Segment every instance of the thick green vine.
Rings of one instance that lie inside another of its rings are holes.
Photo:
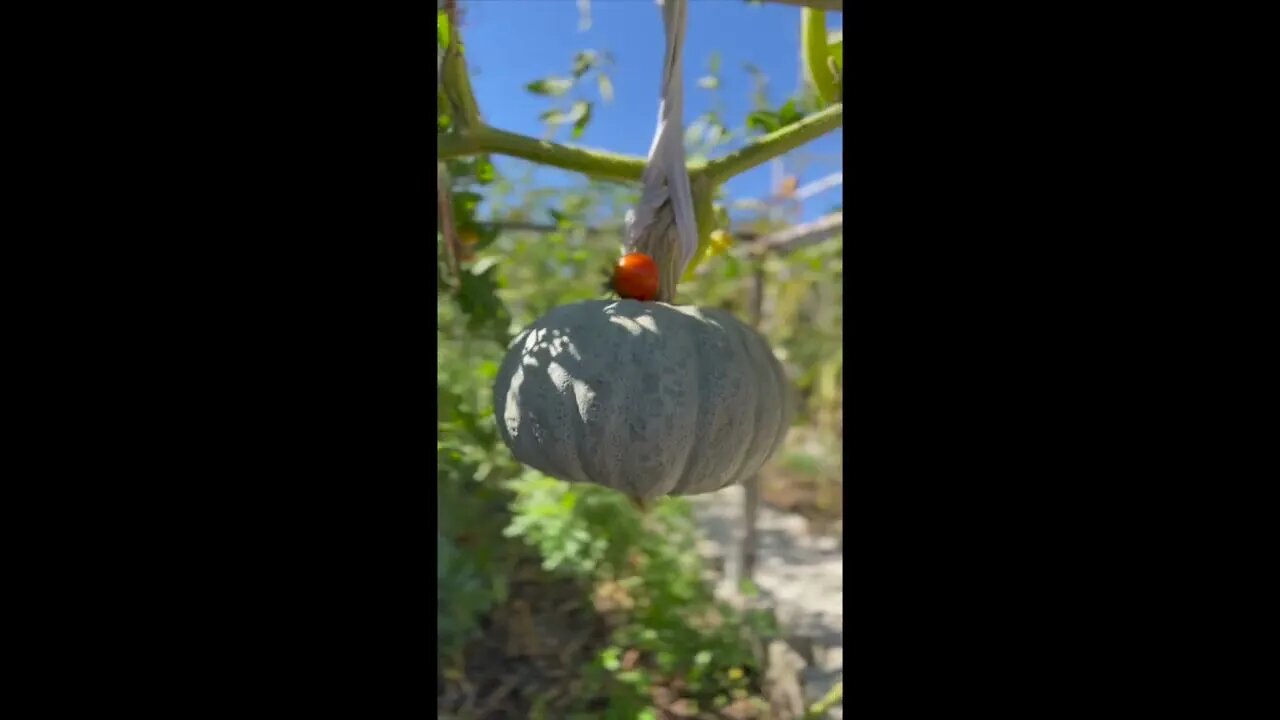
[[[839,101],[840,95],[838,84],[832,67],[829,62],[830,52],[824,12],[806,7],[801,10],[801,47],[806,77],[813,86],[816,93],[824,102],[831,103]]]

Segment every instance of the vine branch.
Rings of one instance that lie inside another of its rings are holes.
[[[438,159],[489,153],[501,154],[584,174],[599,179],[635,182],[641,179],[647,162],[646,158],[599,150],[564,145],[502,130],[483,124],[455,132],[437,134]],[[843,118],[843,104],[837,104],[798,122],[764,136],[750,144],[721,158],[705,163],[689,163],[689,173],[707,178],[713,186],[764,163],[840,126]]]
[[[477,223],[482,227],[495,229],[499,231],[546,233],[562,232],[566,229],[558,225],[514,220],[500,220]],[[622,224],[617,226],[591,227],[581,227],[588,235],[615,235],[620,236],[625,232],[625,228]]]
[[[841,232],[843,228],[843,212],[835,212],[817,219],[760,237],[745,234],[741,237],[745,240],[751,240],[751,247],[758,252],[771,252],[784,255],[804,247],[819,243]]]
[[[796,7],[806,7],[817,10],[843,12],[843,0],[761,0],[761,2],[767,2],[777,4],[783,4]]]
[[[605,151],[567,146],[497,129],[486,125],[476,127],[449,134],[438,134],[438,158],[443,159],[466,155],[496,153],[586,174],[594,178],[627,181],[640,181],[646,164],[645,158],[612,153]]]
[[[822,242],[843,231],[843,212],[835,212],[811,221],[766,234],[757,233],[748,230],[734,233],[746,249],[759,253],[773,253],[785,255],[796,250]],[[480,226],[503,232],[529,232],[546,234],[566,231],[563,227],[553,224],[519,220],[495,220],[478,222]],[[621,225],[600,226],[577,226],[588,235],[620,236],[626,229]]]
[[[796,123],[759,138],[750,144],[725,156],[707,163],[699,172],[716,184],[720,184],[735,176],[766,162],[841,126],[843,117],[843,103],[837,103]]]

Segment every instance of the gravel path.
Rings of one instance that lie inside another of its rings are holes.
[[[843,676],[843,558],[839,537],[810,536],[807,521],[801,516],[776,510],[762,503],[757,522],[759,543],[754,579],[763,599],[773,608],[790,643],[808,663],[802,675],[807,704],[820,700]],[[742,486],[732,486],[716,493],[688,498],[697,516],[701,538],[699,551],[714,568],[720,569],[718,591],[723,597],[732,597],[739,564],[744,492]],[[842,706],[831,709],[830,715],[838,720],[842,719]]]

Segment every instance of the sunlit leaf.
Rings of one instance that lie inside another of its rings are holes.
[[[708,127],[705,142],[710,146],[714,147],[720,144],[725,132],[725,127],[718,123],[710,123]]]
[[[584,50],[577,53],[574,58],[572,73],[575,78],[580,78],[595,65],[598,56],[596,52],[592,50]]]
[[[583,106],[580,116],[574,123],[572,136],[575,140],[581,137],[592,116],[592,104],[588,102],[575,103],[575,111],[579,105]]]
[[[475,170],[475,176],[477,181],[481,184],[488,184],[494,181],[496,177],[496,171],[488,155],[482,155],[476,157]]]
[[[599,92],[602,100],[606,103],[612,102],[614,95],[614,90],[610,77],[603,73],[598,73],[597,78]]]
[[[560,96],[566,93],[574,85],[574,80],[570,78],[556,77],[549,77],[543,79],[537,80],[527,84],[526,88],[529,92],[540,95],[549,96]]]
[[[471,221],[479,204],[483,201],[483,196],[477,193],[468,191],[458,191],[453,193],[453,206],[456,222],[460,223]]]
[[[556,110],[546,111],[538,117],[549,125],[562,125],[566,124],[577,123],[583,116],[589,112],[589,103],[581,101],[576,101],[568,112]]]
[[[803,119],[805,115],[797,109],[795,100],[790,100],[782,106],[778,112],[778,119],[781,127],[785,127],[795,123]]]
[[[686,128],[685,141],[686,145],[697,145],[701,140],[706,129],[706,121],[700,118],[692,123]]]
[[[476,333],[485,335],[505,344],[509,336],[510,317],[504,305],[496,296],[497,283],[494,274],[496,260],[486,258],[462,273],[462,282],[458,294],[458,303],[460,308],[468,317],[467,327]]]
[[[776,131],[782,126],[778,114],[767,110],[759,110],[751,113],[747,119],[747,127],[765,133],[770,133]]]

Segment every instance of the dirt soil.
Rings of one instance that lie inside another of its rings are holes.
[[[544,572],[534,558],[520,565],[512,580],[508,601],[490,613],[464,652],[461,667],[444,668],[438,677],[437,716],[446,720],[525,720],[532,718],[563,720],[584,709],[593,717],[603,717],[609,701],[603,695],[585,700],[584,671],[609,644],[612,632],[623,620],[628,609],[627,598],[608,586],[595,587]],[[652,688],[652,703],[659,711],[658,720],[764,720],[753,704],[738,701],[717,712],[693,712],[678,678]],[[623,656],[623,669],[649,663],[632,650]]]
[[[762,472],[761,500],[779,511],[801,515],[808,521],[810,532],[820,535],[839,534],[838,522],[842,521],[842,483],[829,481],[775,467],[766,467]]]

